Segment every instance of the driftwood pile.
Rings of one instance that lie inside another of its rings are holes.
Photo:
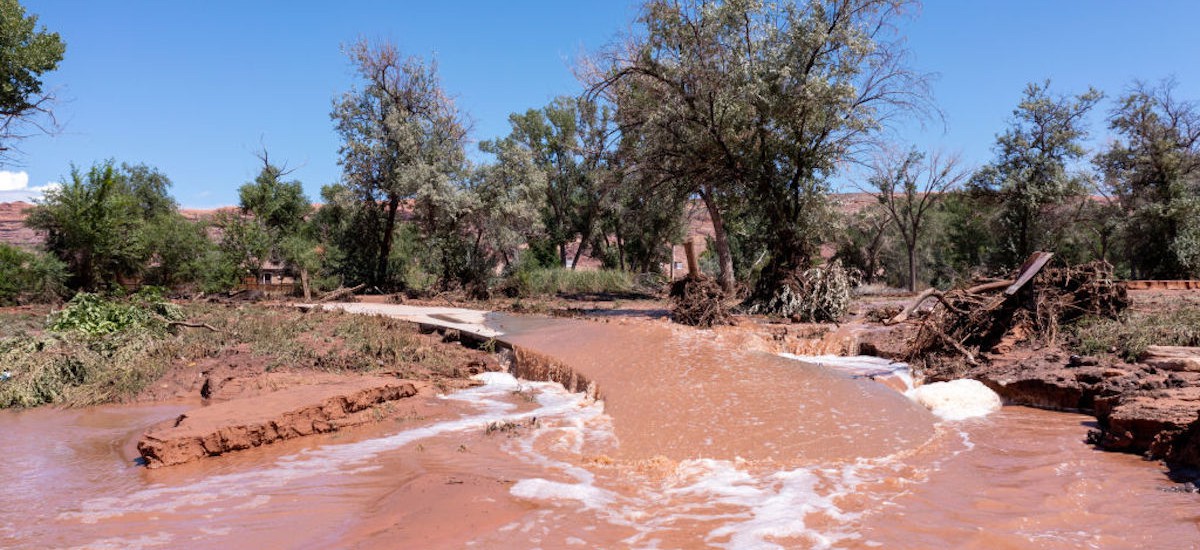
[[[706,328],[722,324],[730,324],[732,318],[730,309],[726,302],[726,295],[718,283],[711,277],[691,274],[672,283],[669,290],[669,298],[672,302],[671,317],[677,323]]]
[[[1047,253],[1036,253],[1011,280],[991,281],[968,288],[942,292],[935,290],[927,291],[889,322],[903,322],[931,298],[939,301],[920,322],[917,333],[906,354],[909,362],[924,366],[957,364],[961,367],[978,366],[981,353],[1002,352],[1015,343],[1033,340],[1053,344],[1058,337],[1061,326],[1085,315],[1115,318],[1128,304],[1125,288],[1114,279],[1111,265],[1101,262],[1043,269],[1051,255]]]

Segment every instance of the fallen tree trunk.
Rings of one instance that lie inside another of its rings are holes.
[[[351,288],[347,288],[343,287],[332,291],[319,299],[318,302],[326,302],[338,300],[351,295],[365,288],[366,284],[364,283]]]

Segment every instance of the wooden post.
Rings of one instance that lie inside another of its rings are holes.
[[[688,275],[691,277],[699,277],[700,271],[694,247],[695,243],[690,239],[684,242],[684,250],[686,255],[688,271]]]

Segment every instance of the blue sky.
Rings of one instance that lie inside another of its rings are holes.
[[[22,0],[24,6],[68,43],[61,68],[46,79],[63,100],[56,109],[64,128],[60,135],[26,140],[19,164],[0,167],[0,201],[36,195],[36,188],[61,179],[72,162],[84,166],[107,158],[156,165],[174,181],[173,195],[186,207],[209,207],[236,203],[237,187],[253,178],[257,168],[253,153],[264,143],[273,159],[286,160],[314,200],[321,186],[338,180],[337,141],[329,116],[332,98],[356,83],[339,46],[360,37],[392,40],[406,53],[436,57],[445,86],[474,123],[473,139],[482,140],[508,133],[507,114],[543,105],[557,95],[580,91],[570,68],[581,53],[597,49],[629,29],[640,3],[623,0],[558,2],[240,2],[60,1]],[[948,124],[906,125],[896,135],[901,142],[960,152],[972,166],[989,161],[995,134],[1002,130],[1026,83],[1050,77],[1057,92],[1079,92],[1090,84],[1115,97],[1135,78],[1154,81],[1174,75],[1179,97],[1200,100],[1200,43],[1194,39],[1194,22],[1200,20],[1200,1],[1009,0],[930,0],[911,18],[899,23],[917,69],[938,74],[933,90]],[[1093,143],[1102,144],[1109,138],[1099,111],[1092,119]]]

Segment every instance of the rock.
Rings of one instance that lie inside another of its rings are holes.
[[[184,463],[206,456],[213,456],[272,443],[276,441],[336,430],[377,420],[371,409],[376,405],[416,395],[420,389],[413,382],[371,376],[350,381],[294,387],[248,399],[237,399],[195,409],[148,430],[136,446],[150,468]]]
[[[1168,346],[1149,346],[1142,356],[1141,361],[1148,365],[1166,370],[1173,371],[1200,372],[1200,347]]]
[[[1191,386],[1183,388],[1132,393],[1097,401],[1096,414],[1102,428],[1091,438],[1101,447],[1108,450],[1145,454],[1150,458],[1161,459],[1176,454],[1177,436],[1194,423],[1200,414],[1200,387]]]

